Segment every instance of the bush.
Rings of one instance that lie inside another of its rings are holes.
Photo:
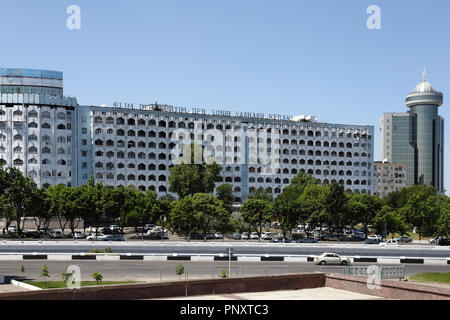
[[[229,274],[227,270],[225,269],[223,269],[220,274],[219,277],[223,279],[228,278],[229,278]]]
[[[175,269],[176,275],[178,275],[181,279],[181,277],[184,273],[184,266],[180,263]]]

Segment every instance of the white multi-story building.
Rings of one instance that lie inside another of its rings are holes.
[[[75,151],[72,145],[75,108],[77,104],[76,99],[62,96],[62,73],[53,71],[17,69],[0,69],[0,164],[17,167],[27,176],[31,177],[38,185],[43,186],[62,184],[69,186],[73,185],[75,181],[73,173],[73,158]],[[54,94],[61,93],[60,96],[47,94],[50,92]]]
[[[222,182],[231,184],[238,202],[246,199],[251,191],[263,186],[277,196],[301,170],[312,175],[322,184],[341,183],[347,190],[363,193],[372,193],[373,153],[373,126],[348,125],[317,122],[314,117],[294,117],[223,111],[214,111],[208,115],[205,110],[154,104],[135,108],[116,105],[111,107],[79,106],[74,99],[57,96],[43,104],[16,102],[0,104],[0,108],[7,110],[4,116],[0,114],[0,126],[13,127],[15,122],[11,119],[14,110],[21,110],[24,116],[22,133],[22,153],[14,153],[15,143],[5,144],[6,153],[0,153],[0,157],[10,166],[24,162],[20,169],[40,185],[64,183],[72,186],[85,184],[91,176],[109,186],[134,186],[142,190],[154,190],[161,195],[168,192],[169,169],[183,154],[183,147],[195,143],[203,145],[206,159],[212,156],[222,167]],[[6,140],[11,141],[16,134],[0,130]],[[27,164],[31,159],[25,149],[34,151],[33,166]],[[34,134],[39,138],[35,141],[28,138]],[[32,111],[38,114],[33,118],[28,115]]]

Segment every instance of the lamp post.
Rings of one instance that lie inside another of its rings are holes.
[[[229,278],[231,278],[231,263],[232,249],[233,248],[229,247],[229,254],[228,252],[229,260]]]

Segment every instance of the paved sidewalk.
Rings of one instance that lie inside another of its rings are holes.
[[[0,285],[0,293],[18,292],[28,291],[28,290],[14,285],[8,284],[4,284]]]
[[[294,290],[273,291],[267,292],[245,293],[223,294],[199,296],[179,297],[177,298],[161,299],[156,300],[362,300],[385,299],[381,297],[368,295],[337,289],[326,287],[321,288]]]

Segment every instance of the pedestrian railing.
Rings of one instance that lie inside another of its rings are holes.
[[[345,270],[345,274],[355,276],[368,277],[375,274],[378,275],[380,279],[403,279],[405,276],[405,268],[403,265],[399,266],[392,266],[374,265],[372,266],[350,266]]]

